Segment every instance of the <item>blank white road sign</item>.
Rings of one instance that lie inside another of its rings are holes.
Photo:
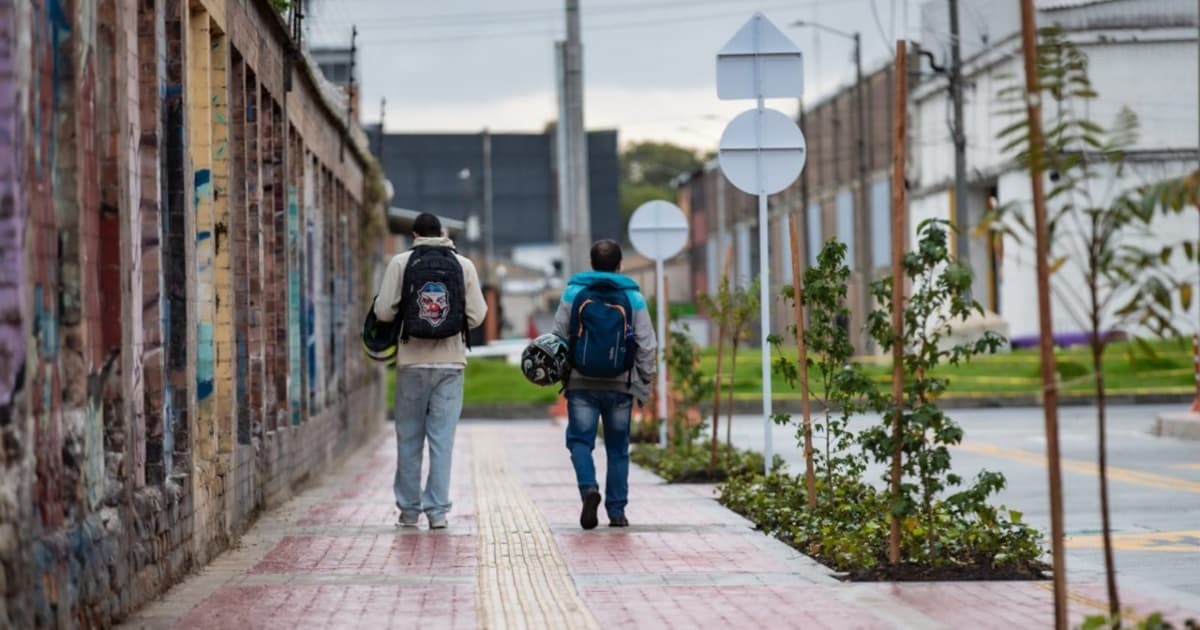
[[[760,13],[756,13],[717,54],[717,86],[719,99],[724,100],[767,98],[797,98],[803,95],[803,61],[800,49],[768,19]]]
[[[656,200],[647,202],[638,207],[630,219],[629,228],[630,241],[640,254],[654,260],[665,260],[678,254],[686,244],[688,236],[688,225],[687,218],[679,207],[667,201]]]
[[[800,128],[786,115],[773,109],[752,109],[740,114],[726,127],[719,144],[719,161],[722,171],[737,188],[750,194],[774,194],[787,188],[802,172],[806,159],[806,143]],[[761,182],[757,171],[762,168]]]

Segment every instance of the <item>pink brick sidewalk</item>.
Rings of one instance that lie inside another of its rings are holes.
[[[544,422],[464,423],[456,445],[451,526],[447,531],[396,529],[391,493],[395,438],[382,426],[375,446],[284,507],[263,517],[236,548],[129,621],[131,628],[405,628],[544,627],[697,628],[1042,628],[1051,626],[1051,592],[1045,583],[967,583],[841,584],[807,558],[753,530],[748,522],[720,506],[701,488],[668,485],[639,469],[632,470],[628,529],[599,528],[586,533],[577,527],[579,500],[560,428]],[[1102,607],[1103,591],[1097,584],[1072,584],[1071,615],[1078,621]],[[1126,593],[1127,603],[1140,610],[1182,611]],[[471,477],[487,470],[486,485]],[[603,466],[603,449],[597,450],[598,466]],[[476,502],[477,487],[489,488]]]

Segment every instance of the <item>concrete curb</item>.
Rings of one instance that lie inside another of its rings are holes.
[[[1200,441],[1200,414],[1189,412],[1179,412],[1177,413],[1164,413],[1157,416],[1153,433],[1158,436]]]
[[[544,403],[534,404],[511,404],[465,405],[461,417],[473,419],[493,419],[514,420],[546,417],[550,406]],[[1022,396],[992,397],[949,397],[941,400],[940,405],[945,409],[970,409],[1032,407],[1040,406],[1040,397],[1033,395]],[[1190,404],[1194,398],[1194,394],[1163,393],[1159,394],[1146,393],[1142,394],[1117,394],[1108,397],[1108,405]],[[751,415],[761,412],[761,402],[752,400],[734,400],[733,410],[736,415]],[[774,412],[796,414],[801,412],[800,400],[789,398],[774,401]],[[1060,406],[1089,406],[1094,404],[1094,397],[1085,395],[1069,395],[1060,397]],[[711,405],[701,405],[702,416],[711,414]],[[822,409],[815,400],[812,405],[813,412]],[[1200,432],[1199,424],[1195,431]]]

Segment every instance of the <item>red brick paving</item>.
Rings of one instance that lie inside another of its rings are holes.
[[[691,532],[606,533],[602,535],[583,533],[560,534],[556,536],[564,557],[574,574],[649,573],[785,573],[788,569],[780,561],[764,553],[742,535],[704,534]]]
[[[465,585],[424,587],[385,585],[291,585],[287,586],[243,586],[221,588],[179,622],[179,627],[200,630],[227,630],[243,628],[294,630],[298,628],[360,629],[377,628],[416,628],[463,630],[475,628],[474,586]]]
[[[835,629],[878,628],[885,625],[882,619],[852,605],[840,602],[827,586],[732,586],[590,587],[582,589],[585,599],[603,627],[618,628],[785,628]]]
[[[634,526],[627,530],[610,530],[602,513],[600,531],[577,530],[579,498],[560,429],[542,422],[507,424],[493,446],[507,450],[508,475],[528,498],[532,516],[549,525],[557,552],[598,627],[639,628],[1039,628],[1051,625],[1052,596],[1045,582],[842,584],[795,552],[751,529],[748,523],[712,501],[712,486],[667,486],[643,471],[633,470],[627,512]],[[443,533],[418,530],[391,528],[396,518],[391,489],[395,445],[390,430],[383,432],[371,454],[325,481],[298,510],[281,509],[283,522],[268,515],[248,534],[241,549],[217,559],[224,569],[184,584],[132,622],[134,626],[196,628],[474,628],[483,617],[475,606],[495,606],[506,586],[482,583],[493,597],[476,597],[479,545],[468,427],[461,429],[453,472],[451,528]],[[1073,620],[1102,611],[1104,594],[1100,584],[1071,584]],[[1142,610],[1164,610],[1182,617],[1184,612],[1126,591],[1126,603]],[[527,536],[531,533],[508,519],[504,536]],[[552,562],[551,557],[525,556],[514,567]],[[604,478],[603,448],[596,451],[599,478]],[[501,605],[521,607],[511,589]]]
[[[252,569],[252,573],[318,574],[325,575],[428,574],[470,574],[476,565],[476,543],[473,537],[442,532],[420,532],[411,530],[402,534],[361,534],[353,536],[286,536]]]

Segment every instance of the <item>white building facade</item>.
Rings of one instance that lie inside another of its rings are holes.
[[[1200,42],[1197,37],[1197,3],[1193,0],[1037,0],[1039,28],[1057,24],[1089,60],[1089,76],[1099,96],[1090,103],[1088,117],[1107,127],[1123,107],[1134,111],[1140,122],[1138,141],[1127,154],[1127,168],[1119,176],[1110,170],[1097,195],[1113,194],[1196,171],[1200,153],[1200,101],[1197,97]],[[968,185],[968,223],[976,227],[989,206],[1016,202],[1030,215],[1030,182],[1027,172],[1018,169],[995,136],[1013,121],[999,112],[1006,107],[997,97],[1002,88],[1023,83],[1019,3],[988,0],[959,0],[964,84],[964,123]],[[922,79],[911,94],[909,155],[910,227],[928,218],[953,219],[955,151],[950,129],[952,107],[946,77],[935,76]],[[1038,330],[1032,239],[1022,243],[1012,239],[972,235],[968,255],[976,276],[975,295],[983,305],[1007,320],[1011,339],[1019,342],[1037,338]],[[949,65],[949,23],[946,1],[934,0],[923,5],[921,44],[942,65]],[[1053,308],[1055,334],[1084,331],[1068,293],[1079,285],[1080,271],[1068,265],[1053,277],[1057,295]],[[1176,216],[1157,218],[1148,240],[1171,243],[1200,234],[1200,213],[1193,209]],[[1184,331],[1195,330],[1200,319],[1194,311],[1178,318]],[[1053,123],[1055,111],[1044,111],[1047,126]],[[1196,275],[1181,263],[1177,273]],[[929,63],[922,62],[923,73],[929,73]]]

